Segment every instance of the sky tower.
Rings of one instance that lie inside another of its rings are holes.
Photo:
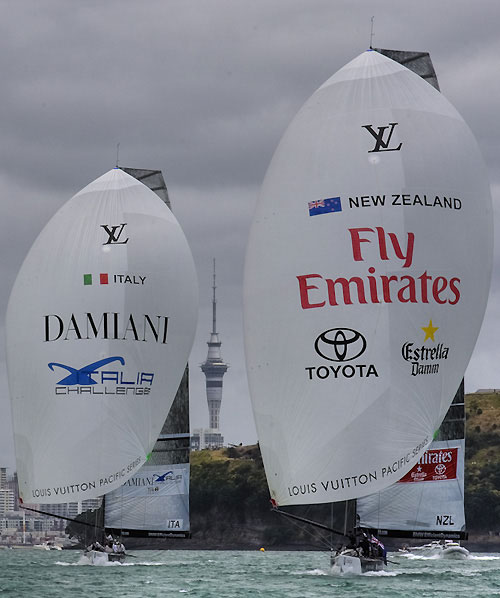
[[[208,343],[208,353],[206,361],[200,366],[206,378],[206,388],[209,416],[209,427],[214,437],[219,435],[221,446],[224,439],[218,434],[220,422],[219,417],[222,397],[223,377],[228,368],[227,364],[223,362],[221,355],[221,343],[216,328],[216,290],[215,257],[213,263],[213,289],[212,312],[212,331]]]

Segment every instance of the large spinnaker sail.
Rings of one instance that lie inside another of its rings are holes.
[[[280,505],[332,502],[365,496],[391,485],[408,472],[421,457],[448,408],[466,368],[482,322],[488,294],[492,259],[492,211],[490,190],[480,153],[470,130],[449,102],[416,74],[377,52],[368,51],[349,63],[325,83],[306,103],[286,131],[266,174],[249,239],[245,269],[244,296],[245,349],[250,390],[259,439],[272,498]]]
[[[359,523],[360,527],[374,529],[378,535],[387,536],[430,539],[443,537],[455,539],[463,539],[465,534],[464,487],[464,462],[465,440],[433,441],[417,464],[400,481],[381,492],[358,499],[357,504],[357,513],[360,518]]]
[[[102,176],[78,193],[59,210],[39,235],[23,264],[11,293],[7,316],[7,356],[20,496],[24,502],[54,503],[84,500],[102,495],[120,486],[144,464],[160,432],[184,372],[196,329],[198,289],[193,259],[185,237],[174,215],[151,190],[123,171],[115,169]]]

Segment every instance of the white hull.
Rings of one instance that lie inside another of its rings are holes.
[[[466,559],[469,555],[469,551],[460,545],[456,547],[451,547],[445,548],[442,552],[442,558],[457,559]]]
[[[346,575],[344,574],[360,575],[367,572],[380,571],[384,570],[384,563],[382,558],[368,558],[359,556],[355,550],[347,549],[332,557],[331,562],[331,573],[336,574]]]
[[[41,544],[32,545],[34,549],[43,550],[48,550],[46,551],[53,550],[61,550],[63,549],[59,546],[54,544],[48,543],[43,543]]]
[[[126,555],[125,553],[111,553],[94,550],[84,551],[84,556],[89,560],[91,565],[104,565],[110,562],[117,562],[122,563],[125,561]]]

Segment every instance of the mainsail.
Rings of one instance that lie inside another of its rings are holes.
[[[188,537],[190,533],[189,502],[189,489],[190,467],[189,461],[190,445],[189,402],[189,371],[187,366],[167,418],[148,461],[136,474],[121,487],[106,495],[104,503],[104,525],[108,533],[130,537],[160,538],[169,537]],[[158,170],[127,168],[120,168],[146,185],[160,197],[170,209],[172,208],[162,172]]]
[[[357,510],[360,526],[374,530],[379,537],[388,536],[403,538],[441,538],[462,539],[466,538],[464,504],[464,440],[433,441],[417,465],[396,484],[379,493],[358,499]]]
[[[167,206],[147,187],[120,169],[113,169],[80,191],[59,210],[41,232],[25,260],[12,290],[7,313],[7,356],[20,496],[24,502],[47,503],[74,502],[100,496],[120,486],[144,464],[158,437],[183,375],[195,333],[197,314],[197,280],[191,252],[179,224]]]
[[[394,50],[390,49],[374,48],[375,51],[388,57],[409,69],[417,74],[439,91],[440,89],[436,73],[432,61],[428,52]]]
[[[452,105],[435,89],[405,67],[375,51],[368,51],[346,65],[317,90],[293,120],[277,148],[265,178],[250,235],[245,266],[244,315],[246,360],[252,404],[271,497],[279,505],[335,502],[372,494],[396,482],[418,463],[447,411],[469,361],[482,322],[488,294],[492,260],[491,195],[482,159],[471,131]]]
[[[378,493],[357,500],[357,511],[360,527],[372,529],[380,537],[389,537],[424,539],[438,539],[444,537],[457,540],[468,538],[465,526],[464,490],[465,438],[464,387],[462,383],[434,440],[416,465],[398,482]]]

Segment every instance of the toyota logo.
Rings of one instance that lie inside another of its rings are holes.
[[[435,468],[435,472],[437,475],[441,475],[445,474],[446,470],[446,465],[442,464],[438,464]]]
[[[362,334],[352,329],[346,328],[334,328],[321,333],[317,338],[315,342],[315,349],[318,354],[325,359],[337,362],[351,361],[364,353],[367,345],[366,340]]]

